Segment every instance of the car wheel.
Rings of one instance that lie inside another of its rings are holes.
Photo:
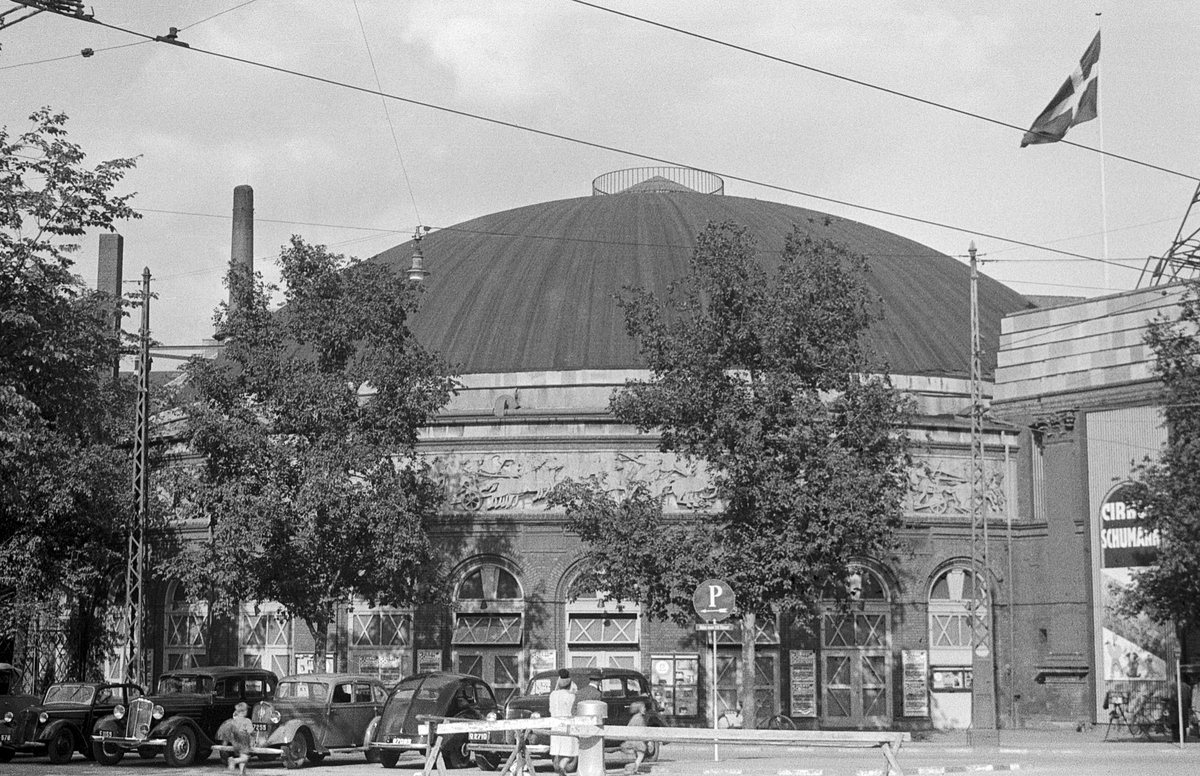
[[[644,760],[646,762],[653,762],[658,760],[662,746],[661,742],[655,741],[646,741],[646,750]],[[662,727],[662,724],[651,724],[650,727]]]
[[[47,754],[51,763],[58,765],[66,763],[71,759],[75,749],[73,735],[65,728],[61,728],[47,744]]]
[[[306,755],[308,762],[316,764],[322,762],[326,757],[326,753],[319,752],[310,750]]]
[[[301,768],[306,761],[310,749],[307,735],[303,732],[298,731],[290,742],[284,745],[282,749],[282,757],[285,767],[289,769]]]
[[[195,760],[197,752],[196,735],[189,727],[181,727],[168,736],[164,750],[164,756],[167,764],[173,767],[189,767]]]
[[[453,769],[464,768],[470,766],[470,753],[467,748],[468,742],[467,734],[445,737],[442,750],[445,761],[447,767]]]
[[[486,771],[494,771],[498,769],[500,764],[498,755],[485,752],[474,752],[475,765],[481,770]]]
[[[11,761],[15,755],[15,750],[7,748],[0,747],[0,763],[6,763]]]
[[[141,746],[136,749],[138,755],[143,759],[152,759],[157,756],[158,750],[156,747],[148,746]]]
[[[122,759],[124,754],[124,750],[114,745],[108,744],[102,741],[93,741],[91,748],[95,759],[99,764],[107,766],[113,766],[118,764]]]
[[[367,763],[378,763],[378,758],[379,750],[370,746],[374,739],[380,718],[376,716],[369,725],[365,733],[364,738],[363,745],[365,749],[365,755]]]
[[[395,768],[399,762],[400,752],[395,750],[378,750],[381,764],[386,768]]]

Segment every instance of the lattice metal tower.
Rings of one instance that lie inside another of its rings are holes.
[[[127,638],[124,669],[127,680],[144,686],[146,677],[143,647],[144,619],[144,582],[146,559],[145,537],[149,506],[149,470],[148,463],[149,441],[150,379],[151,362],[150,349],[150,271],[145,267],[142,274],[141,311],[137,371],[138,383],[133,458],[134,463],[133,488],[136,512],[129,522],[127,561],[125,615],[124,620]]]
[[[970,263],[971,363],[971,394],[970,465],[971,487],[970,494],[972,581],[971,609],[973,666],[972,701],[972,725],[973,730],[988,731],[996,729],[996,717],[994,663],[994,643],[990,612],[990,576],[987,510],[985,487],[983,418],[985,410],[982,393],[983,376],[978,293],[978,271],[975,245],[972,241],[969,248]]]
[[[1197,185],[1176,235],[1168,251],[1161,257],[1149,257],[1138,280],[1138,288],[1147,287],[1200,277],[1200,210],[1197,206],[1200,201],[1200,185]]]

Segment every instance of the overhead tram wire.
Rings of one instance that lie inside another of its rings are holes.
[[[1033,243],[982,231],[812,193],[718,170],[699,167],[674,160],[633,151],[610,145],[486,116],[380,91],[316,75],[202,48],[125,28],[90,18],[81,20],[108,28],[193,52],[362,93],[381,96],[420,107],[583,146],[670,166],[691,169],[747,184],[841,206],[973,236],[1084,259],[1103,264],[1112,263],[1108,260],[1069,251],[1041,246]]]
[[[412,185],[396,133],[395,126],[390,115],[386,99],[382,95],[382,85],[362,18],[357,0],[353,0],[354,8],[377,87],[380,92],[380,98],[403,175],[418,224],[423,223],[414,193]]]
[[[515,238],[633,248],[659,248],[669,250],[691,251],[695,248],[694,244],[655,243],[633,240],[614,240],[598,238],[575,237],[561,234],[540,234],[523,232],[474,229],[461,226],[443,226],[429,225],[433,232],[448,232],[483,236]],[[291,219],[269,219],[255,216],[257,222],[375,232],[379,237],[388,234],[411,234],[408,230],[379,227],[299,221]],[[988,254],[979,254],[981,263],[1005,264],[1010,263],[1071,262],[1095,261],[1092,257],[1083,256],[1058,258],[1054,257],[987,259]],[[963,255],[942,254],[931,248],[927,252],[915,253],[865,253],[867,259],[882,260],[894,258],[924,258],[940,255],[961,259]],[[144,212],[214,219],[231,220],[231,216],[227,214],[204,213],[140,207],[139,211]],[[1109,262],[1144,262],[1146,257],[1109,258]],[[758,253],[771,255],[780,254],[780,250],[763,249]],[[375,235],[368,235],[361,240],[372,239]],[[351,241],[342,241],[335,245],[346,244]],[[1035,283],[1039,281],[1012,281]]]
[[[752,55],[842,81],[992,124],[1024,133],[1027,128],[915,95],[798,62],[671,25],[583,0],[568,0],[573,3],[591,8]],[[1056,142],[1190,180],[1200,182],[1199,177],[1176,170],[1061,138]]]
[[[149,40],[142,40],[136,42],[87,50],[91,50],[91,54],[80,53],[40,60],[20,63],[0,67],[0,71],[61,61],[82,57],[87,58],[99,53],[107,52],[146,44],[155,41]],[[240,4],[211,15],[180,28],[180,32],[187,30],[225,14],[256,2],[258,0],[247,0]]]

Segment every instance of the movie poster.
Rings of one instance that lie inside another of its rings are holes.
[[[1123,592],[1131,586],[1133,575],[1140,569],[1155,564],[1159,539],[1158,533],[1147,529],[1143,518],[1127,500],[1127,486],[1121,486],[1111,493],[1101,507],[1100,541],[1102,554],[1100,578],[1100,601],[1102,608],[1102,675],[1109,691],[1136,692],[1138,682],[1162,682],[1168,679],[1168,655],[1173,654],[1173,635],[1168,628],[1153,622],[1145,615],[1129,616],[1118,611]]]

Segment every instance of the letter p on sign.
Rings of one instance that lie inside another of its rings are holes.
[[[697,588],[693,597],[693,606],[698,616],[705,621],[713,622],[722,621],[730,617],[736,604],[735,595],[726,581],[715,579],[703,581]]]

